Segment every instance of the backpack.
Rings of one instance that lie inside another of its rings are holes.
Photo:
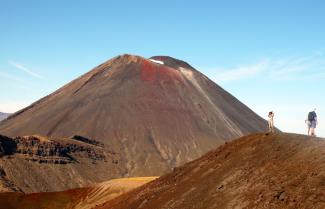
[[[309,122],[310,121],[314,121],[316,117],[316,113],[313,111],[314,112],[309,112],[308,117]]]

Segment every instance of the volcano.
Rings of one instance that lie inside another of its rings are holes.
[[[187,63],[167,56],[156,56],[149,59],[132,55],[120,55],[96,67],[92,70],[47,96],[10,116],[0,123],[0,134],[10,137],[33,135],[68,139],[74,136],[79,136],[83,139],[90,139],[102,144],[103,153],[108,150],[115,153],[112,168],[114,174],[109,170],[96,176],[96,166],[92,166],[94,174],[87,173],[86,177],[80,170],[83,166],[78,164],[79,170],[69,173],[70,182],[76,177],[79,186],[84,186],[90,182],[106,181],[112,178],[139,176],[158,176],[167,172],[173,168],[196,158],[229,140],[251,133],[266,131],[267,126],[265,121],[237,99]],[[50,175],[58,175],[54,172],[46,173],[46,165],[42,171],[38,171],[37,166],[27,166],[34,163],[29,161],[20,172],[29,172],[28,167],[35,168],[32,173],[45,179]],[[15,176],[17,164],[9,163],[10,159],[6,159],[4,170],[10,164],[10,175]],[[16,186],[26,188],[30,182],[27,180]],[[37,187],[30,187],[27,191],[43,191]],[[68,189],[64,185],[57,189]],[[66,177],[60,174],[61,179]],[[59,169],[62,174],[64,169]],[[100,162],[97,167],[101,167]]]

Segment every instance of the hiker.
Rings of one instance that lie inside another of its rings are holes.
[[[317,118],[316,109],[314,109],[314,110],[308,113],[308,117],[306,121],[305,121],[308,127],[308,135],[311,136],[316,136],[315,133],[315,129],[318,124]]]
[[[272,111],[270,111],[268,115],[269,120],[268,118],[268,120],[269,132],[273,133],[274,131],[274,112]]]

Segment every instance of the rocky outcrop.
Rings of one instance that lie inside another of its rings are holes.
[[[77,155],[85,157],[95,161],[98,160],[107,160],[102,149],[103,144],[102,146],[92,145],[97,141],[93,140],[85,140],[82,142],[67,139],[52,139],[44,137],[38,136],[19,136],[14,138],[10,138],[5,136],[0,136],[0,156],[18,154],[22,155],[25,160],[38,162],[41,163],[50,163],[59,164],[76,163],[77,161],[73,155]],[[84,137],[80,136],[78,137],[84,139]]]
[[[17,148],[17,146],[15,142],[10,138],[5,136],[0,135],[0,157],[1,157],[5,155],[10,155],[15,153]]]
[[[119,177],[118,173],[125,172],[121,166],[122,163],[120,154],[114,151],[109,147],[104,146],[93,139],[85,140],[85,137],[79,136],[84,140],[77,140],[70,138],[46,137],[37,135],[27,136],[20,136],[12,138],[0,135],[0,192],[4,192],[21,191],[25,193],[37,192],[58,191],[75,188],[83,187],[93,183],[98,183],[106,180]]]

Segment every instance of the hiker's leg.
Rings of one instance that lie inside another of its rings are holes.
[[[313,136],[316,136],[315,132],[316,126],[313,130]]]
[[[272,119],[272,133],[274,133],[274,121]]]
[[[315,127],[311,127],[311,136],[314,136],[315,135],[314,131],[315,133],[314,128]]]
[[[273,133],[273,129],[274,129],[273,125],[273,121],[271,120],[269,120],[269,132]]]

